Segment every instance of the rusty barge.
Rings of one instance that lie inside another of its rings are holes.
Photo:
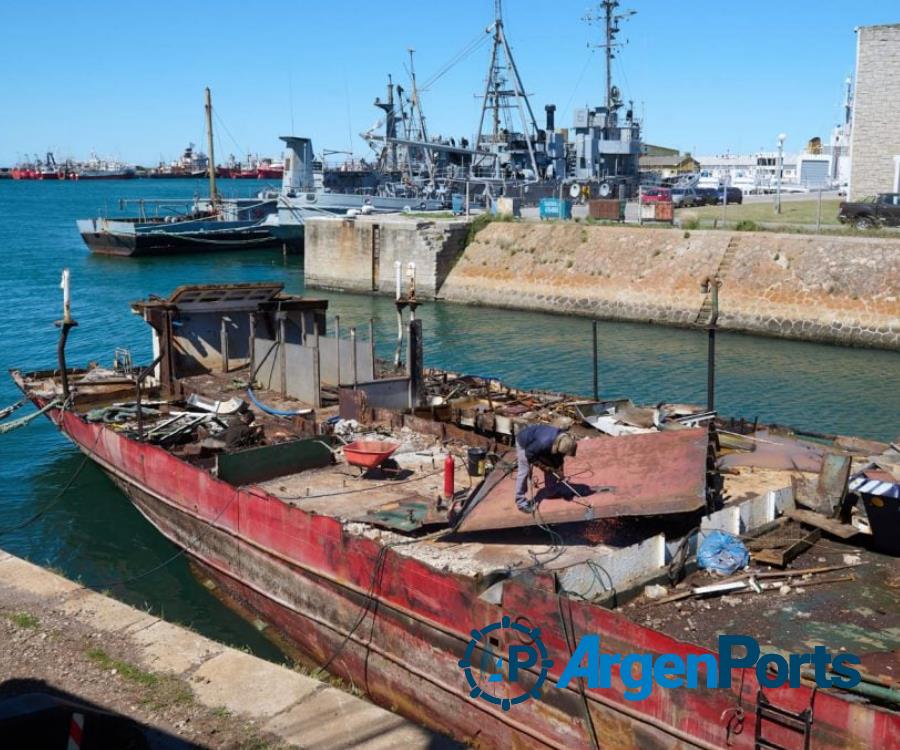
[[[544,687],[542,697],[511,707],[507,699],[518,689],[531,690],[540,677],[536,668],[518,671],[518,685],[486,677],[476,693],[461,672],[475,630],[500,621],[539,630],[557,678],[580,634],[602,633],[604,652],[707,655],[715,646],[716,626],[685,628],[674,605],[645,600],[645,585],[661,582],[687,597],[699,535],[714,528],[761,539],[792,526],[808,542],[809,528],[789,516],[833,527],[829,550],[865,529],[798,507],[805,494],[827,504],[834,461],[845,471],[880,454],[885,464],[896,460],[889,446],[849,440],[806,442],[769,435],[754,425],[724,431],[714,415],[677,405],[641,409],[625,399],[600,403],[559,394],[518,390],[490,380],[428,370],[423,366],[421,321],[406,325],[407,365],[399,370],[377,362],[372,335],[327,329],[327,302],[286,295],[277,283],[187,287],[131,305],[152,328],[154,361],[141,368],[119,353],[112,367],[67,368],[64,343],[73,322],[66,311],[56,370],[11,373],[17,385],[115,483],[152,525],[189,555],[242,608],[271,624],[299,656],[353,682],[375,701],[455,738],[480,747],[591,748],[897,748],[900,716],[890,699],[897,689],[897,561],[864,549],[868,564],[775,608],[824,627],[834,619],[842,599],[871,605],[853,615],[857,628],[868,635],[861,657],[869,692],[816,689],[808,680],[798,687],[763,688],[749,669],[727,689],[655,690],[643,701],[627,700],[627,676],[615,671],[609,689]],[[569,423],[580,449],[565,473],[587,491],[574,502],[546,498],[532,515],[515,511],[507,453],[518,428],[534,422]],[[761,618],[768,601],[750,595],[732,609],[743,632],[766,627],[770,647],[789,653],[802,648],[806,631],[773,627],[774,616]],[[391,441],[392,459],[362,473],[350,465],[340,446],[351,439]],[[473,653],[490,664],[520,632],[504,629],[478,643]],[[468,448],[481,449],[494,470],[471,477],[464,460]],[[447,454],[455,455],[452,493],[445,491]]]

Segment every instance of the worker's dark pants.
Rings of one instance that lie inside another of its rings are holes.
[[[532,467],[523,448],[517,446],[516,504],[521,506],[529,501],[528,487],[531,477]],[[563,489],[562,484],[553,473],[544,471],[544,489],[541,493],[541,499],[547,497],[559,497],[559,491]]]

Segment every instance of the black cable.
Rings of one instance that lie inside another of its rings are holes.
[[[205,522],[207,526],[206,531],[197,536],[191,544],[185,544],[167,559],[146,571],[126,578],[94,582],[90,584],[82,584],[81,589],[93,589],[113,587],[135,582],[151,575],[167,566],[172,562],[182,556],[205,538],[214,529],[216,524],[238,497],[239,493],[235,492],[223,508],[211,521]]]
[[[85,467],[90,459],[103,433],[101,427],[93,445],[85,454],[81,463],[69,479],[64,485],[48,503],[46,506],[27,519],[16,525],[4,529],[0,529],[0,537],[25,528],[42,517],[48,512],[61,500],[63,496],[74,483]]]
[[[571,635],[567,624],[563,607],[562,597],[557,591],[557,604],[569,658],[574,654],[574,648],[577,641],[577,634],[575,630],[574,619],[571,608],[571,600],[567,598],[571,631]],[[600,745],[593,719],[591,715],[583,677],[579,677],[577,682],[585,716],[585,723],[590,732],[591,747],[595,750],[599,750]]]
[[[388,551],[396,547],[420,542],[436,540],[451,533],[453,529],[444,529],[429,535],[417,538],[387,543],[380,549],[375,561],[368,591],[358,618],[331,655],[317,671],[324,672],[342,652],[356,631],[363,623],[371,607],[378,601],[374,594],[385,563]]]

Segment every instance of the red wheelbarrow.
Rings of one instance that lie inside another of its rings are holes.
[[[380,467],[399,447],[400,443],[389,441],[367,440],[357,440],[343,446],[343,454],[348,464],[361,468],[363,472]]]

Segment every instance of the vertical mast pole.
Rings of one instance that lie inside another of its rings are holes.
[[[605,0],[604,4],[606,13],[605,17],[606,31],[606,43],[605,47],[606,57],[606,108],[609,113],[612,103],[611,91],[612,87],[612,72],[611,72],[613,48],[613,14],[614,8],[617,4],[615,0]]]
[[[213,135],[212,112],[211,94],[209,86],[205,88],[205,107],[208,142],[208,168],[210,195],[210,203],[214,208],[218,201],[215,176],[214,140]]]

